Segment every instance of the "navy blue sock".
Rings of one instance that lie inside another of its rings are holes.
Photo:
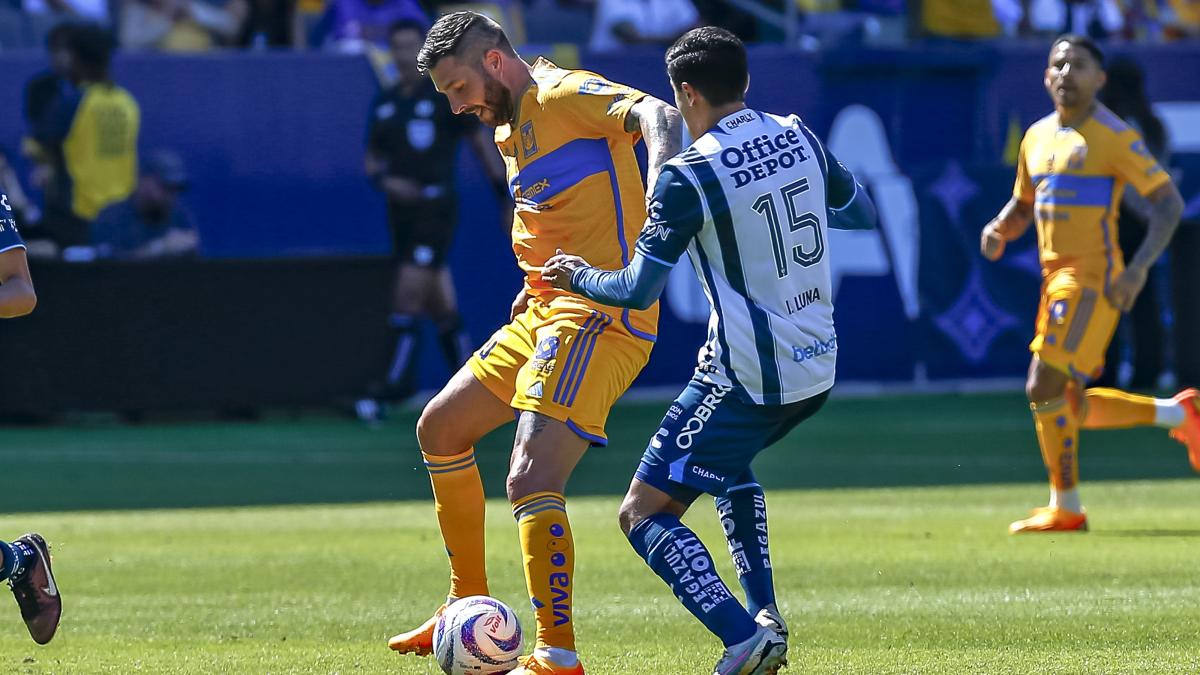
[[[7,579],[23,570],[26,566],[26,561],[35,552],[19,542],[11,543],[0,541],[0,556],[2,556],[2,563],[0,563],[0,581]]]
[[[674,515],[659,513],[640,522],[630,531],[628,538],[636,551],[658,575],[668,584],[685,607],[728,647],[748,639],[758,630],[754,620],[731,593],[716,571],[711,555],[699,538]]]
[[[389,316],[393,345],[384,382],[384,398],[395,400],[402,400],[412,395],[416,387],[416,370],[413,366],[415,359],[415,355],[419,348],[420,327],[415,316],[396,313]]]
[[[716,498],[716,506],[726,537],[730,554],[741,585],[746,595],[748,610],[754,616],[765,606],[776,602],[768,543],[766,502],[763,490],[750,474],[747,482],[738,481],[724,496]]]
[[[455,315],[448,320],[440,324],[438,328],[439,332],[438,339],[443,355],[453,372],[467,362],[473,350],[473,345],[459,315]]]

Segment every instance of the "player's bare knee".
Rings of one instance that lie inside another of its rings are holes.
[[[552,491],[558,492],[538,477],[531,464],[526,464],[522,466],[515,466],[511,469],[506,481],[506,491],[509,501],[513,503],[531,494],[538,492]]]
[[[627,495],[620,507],[618,513],[618,523],[621,530],[627,537],[632,529],[649,515],[640,512],[636,499],[631,495]]]
[[[1069,381],[1067,376],[1043,364],[1031,370],[1028,379],[1025,384],[1025,394],[1029,401],[1036,403],[1055,400],[1067,393],[1067,385]]]
[[[453,431],[454,427],[453,420],[442,398],[438,396],[429,402],[422,411],[416,426],[417,437],[420,448],[426,453],[436,455],[453,455],[465,449],[459,447],[460,443],[454,437]]]

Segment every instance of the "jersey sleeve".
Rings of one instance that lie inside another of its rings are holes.
[[[856,195],[857,187],[853,174],[823,145],[821,149],[825,155],[828,172],[826,191],[826,202],[829,209],[844,209]]]
[[[384,126],[389,119],[395,114],[395,105],[388,100],[381,91],[372,101],[368,120],[366,144],[368,149],[381,155],[384,150],[383,144]]]
[[[1028,131],[1020,144],[1018,155],[1016,171],[1016,176],[1013,191],[1013,197],[1019,201],[1025,203],[1032,203],[1035,199],[1035,191],[1030,174],[1027,167],[1025,147],[1029,137]]]
[[[580,72],[563,80],[558,86],[567,90],[562,97],[562,101],[569,109],[572,116],[581,126],[581,131],[612,138],[635,138],[641,133],[625,131],[626,120],[635,104],[648,96],[639,90],[613,82],[592,73]]]
[[[24,248],[25,245],[18,231],[13,211],[8,201],[8,197],[0,192],[0,252],[16,248]]]
[[[699,192],[679,167],[668,164],[661,171],[653,188],[646,223],[636,243],[636,249],[648,258],[665,265],[673,266],[683,254],[692,240],[700,231],[704,223],[704,212]]]
[[[1139,134],[1135,130],[1127,129],[1116,136],[1117,149],[1114,158],[1113,170],[1133,186],[1136,191],[1144,197],[1171,180],[1169,175],[1153,155]]]

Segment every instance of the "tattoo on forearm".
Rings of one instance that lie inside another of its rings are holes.
[[[1157,199],[1151,203],[1150,215],[1145,237],[1130,264],[1148,269],[1159,257],[1167,247],[1175,232],[1179,223],[1180,210],[1174,200],[1168,199]]]

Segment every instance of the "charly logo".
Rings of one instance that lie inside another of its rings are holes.
[[[716,408],[728,393],[732,390],[732,386],[712,385],[710,393],[706,394],[684,426],[676,438],[676,445],[681,449],[689,449],[693,443],[693,436],[703,430],[706,422],[710,419]]]

